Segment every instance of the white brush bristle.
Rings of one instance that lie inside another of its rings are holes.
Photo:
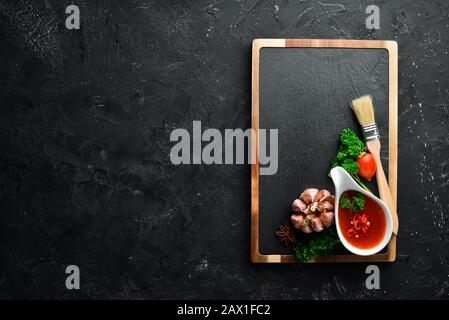
[[[353,99],[351,106],[356,116],[358,121],[362,126],[366,126],[366,125],[375,123],[374,111],[373,104],[371,96],[367,95],[366,95],[354,100]]]

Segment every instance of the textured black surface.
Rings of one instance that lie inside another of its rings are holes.
[[[279,133],[279,167],[276,175],[261,175],[259,182],[259,233],[260,253],[265,254],[291,254],[291,250],[278,242],[274,235],[280,225],[289,222],[291,211],[291,203],[305,189],[311,187],[333,191],[333,183],[328,175],[330,162],[337,152],[339,135],[342,129],[350,127],[362,137],[358,123],[350,108],[349,101],[366,94],[372,94],[376,108],[376,123],[378,124],[382,143],[381,158],[388,160],[388,51],[383,49],[346,49],[276,48],[262,48],[260,52],[260,115],[259,124],[260,128],[277,129]],[[342,245],[334,251],[347,254]],[[376,193],[375,182],[368,186]],[[387,171],[387,160],[384,167]]]
[[[0,298],[280,298],[284,299],[379,298],[449,298],[448,228],[449,188],[448,135],[449,115],[448,96],[449,4],[445,1],[378,1],[382,16],[380,30],[365,30],[365,2],[351,0],[328,4],[316,1],[86,1],[77,1],[82,14],[81,31],[68,31],[64,26],[66,1],[1,0],[0,5],[0,208]],[[334,265],[254,265],[249,262],[250,198],[250,171],[247,165],[174,166],[169,163],[170,133],[174,127],[192,128],[192,120],[201,120],[204,128],[246,128],[250,126],[250,104],[251,40],[263,37],[385,39],[397,40],[399,45],[399,142],[398,209],[401,220],[397,263],[381,265],[381,290],[367,290],[364,285],[366,264]],[[65,266],[75,264],[81,268],[81,289],[69,291],[65,288]]]

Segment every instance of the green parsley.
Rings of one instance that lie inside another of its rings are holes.
[[[340,198],[340,207],[346,209],[351,209],[351,204],[350,200],[347,196],[343,195]]]
[[[293,249],[295,258],[300,261],[307,261],[314,257],[321,256],[327,256],[331,254],[333,249],[336,244],[341,243],[337,235],[329,229],[325,229],[325,230],[321,232],[320,236],[307,241],[303,240],[297,242]]]
[[[358,192],[353,196],[352,197],[352,201],[345,195],[343,194],[340,198],[339,204],[341,208],[348,209],[352,211],[353,212],[359,212],[363,210],[365,206],[365,196]]]
[[[352,197],[352,211],[355,212],[359,212],[363,210],[365,206],[365,197],[363,194],[359,193],[358,193]]]
[[[340,166],[346,170],[364,189],[371,193],[371,192],[366,186],[360,179],[358,175],[358,171],[359,165],[356,160],[360,156],[368,150],[364,142],[360,140],[354,131],[349,128],[342,129],[340,136],[340,145],[337,154],[334,158],[331,163],[331,168],[338,166]]]

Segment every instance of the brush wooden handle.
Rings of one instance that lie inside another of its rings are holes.
[[[374,157],[377,166],[376,175],[379,193],[381,198],[386,204],[389,208],[392,215],[393,229],[394,236],[398,234],[398,217],[397,212],[395,208],[395,203],[392,197],[390,189],[383,169],[380,157],[380,151],[381,145],[378,139],[370,140],[366,143],[368,149]]]

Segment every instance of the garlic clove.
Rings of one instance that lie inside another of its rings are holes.
[[[317,232],[321,232],[323,229],[323,224],[321,220],[317,217],[315,217],[312,219],[311,226],[313,230],[313,231]]]
[[[320,201],[325,198],[331,196],[331,193],[327,190],[323,189],[321,190],[316,194],[316,198],[315,201]]]
[[[302,232],[307,233],[312,233],[313,231],[313,230],[310,225],[303,225],[301,229]]]
[[[326,211],[322,213],[321,213],[320,217],[319,217],[321,221],[325,227],[329,227],[334,221],[334,212],[332,211]]]
[[[293,211],[298,213],[302,213],[306,210],[307,206],[302,200],[298,199],[296,199],[292,204],[292,209]]]
[[[309,188],[305,190],[304,191],[300,196],[300,199],[307,205],[315,201],[316,194],[320,191],[319,190],[315,188]]]
[[[322,201],[318,203],[317,207],[318,207],[319,212],[330,211],[332,211],[334,207],[334,206],[331,202],[326,200],[327,201]]]
[[[332,195],[328,196],[327,196],[321,199],[321,202],[326,201],[330,202],[333,205],[335,205],[335,197]]]
[[[300,230],[302,229],[304,222],[304,216],[300,214],[292,214],[291,217],[291,221],[294,227]]]

